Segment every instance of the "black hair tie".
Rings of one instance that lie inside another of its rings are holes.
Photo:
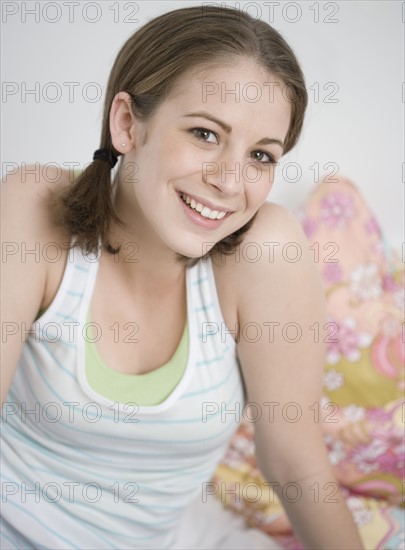
[[[118,160],[118,157],[112,152],[104,148],[103,149],[99,149],[94,152],[93,157],[93,161],[96,160],[102,160],[108,162],[111,166],[112,169],[116,164]]]

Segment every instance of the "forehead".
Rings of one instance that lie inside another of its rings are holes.
[[[177,116],[199,110],[207,111],[235,127],[239,124],[245,127],[248,122],[249,127],[255,126],[259,130],[271,127],[278,131],[278,137],[284,139],[288,130],[291,112],[291,105],[283,82],[250,59],[244,58],[238,58],[231,60],[198,66],[188,71],[180,77],[174,86],[166,101],[166,107]]]

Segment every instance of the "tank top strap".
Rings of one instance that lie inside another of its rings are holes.
[[[221,310],[217,288],[212,264],[212,260],[210,256],[206,258],[202,259],[189,270],[189,286],[190,290],[189,301],[190,299],[189,310],[193,313],[190,325],[193,325],[201,345],[206,345],[210,340],[214,349],[218,352],[225,349],[235,349],[236,343],[232,335],[235,333],[235,327],[227,327]]]
[[[89,296],[89,292],[95,279],[101,251],[101,243],[99,239],[98,251],[97,254],[90,253],[86,254],[80,247],[76,245],[76,236],[72,235],[70,242],[70,249],[68,250],[66,262],[61,282],[54,298],[50,305],[44,312],[34,323],[34,330],[40,330],[39,338],[52,341],[51,333],[59,334],[60,338],[69,338],[68,335],[74,325],[81,324],[84,311],[86,307],[86,300]],[[44,336],[44,326],[46,330]]]

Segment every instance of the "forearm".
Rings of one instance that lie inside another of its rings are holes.
[[[296,534],[306,549],[313,550],[317,549],[324,550],[330,549],[341,550],[365,550],[351,514],[339,489],[338,483],[330,471],[325,471],[298,481],[280,484],[274,484],[274,489],[284,507]]]

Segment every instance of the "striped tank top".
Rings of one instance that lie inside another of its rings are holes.
[[[135,400],[125,402],[115,401],[95,391],[86,378],[85,357],[86,319],[97,273],[99,255],[87,255],[76,245],[69,253],[61,284],[51,305],[33,324],[24,344],[18,366],[2,411],[2,465],[1,472],[2,496],[1,548],[138,549],[175,548],[180,520],[188,504],[206,493],[207,485],[239,424],[246,398],[234,340],[226,326],[221,312],[210,258],[186,269],[187,317],[188,344],[186,366],[178,383],[160,404],[140,407]]]

